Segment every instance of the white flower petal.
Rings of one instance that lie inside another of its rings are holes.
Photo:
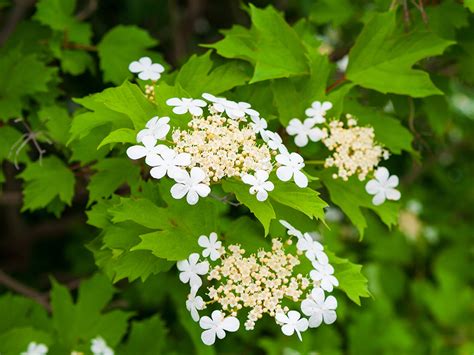
[[[148,151],[147,150],[145,147],[139,145],[135,145],[128,148],[126,153],[129,158],[135,160],[140,159],[146,156]]]
[[[308,180],[307,176],[300,171],[295,171],[294,174],[294,180],[297,186],[301,188],[306,188],[308,185]]]
[[[384,184],[388,179],[389,177],[389,170],[384,167],[379,167],[375,172],[375,177],[379,182]]]
[[[375,206],[378,206],[384,203],[386,198],[385,193],[384,191],[380,191],[373,197],[372,202]]]
[[[216,335],[216,331],[213,329],[209,329],[202,332],[201,337],[202,342],[206,345],[212,345],[215,343]]]
[[[164,166],[155,166],[150,170],[150,174],[153,178],[157,179],[161,179],[162,178],[166,175],[167,171],[166,167]]]
[[[173,198],[177,199],[181,199],[182,198],[186,195],[189,190],[189,188],[183,184],[178,183],[172,186],[170,191]]]

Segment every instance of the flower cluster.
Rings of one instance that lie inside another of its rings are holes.
[[[373,127],[363,127],[357,126],[357,122],[349,113],[346,117],[348,127],[344,127],[343,121],[334,120],[329,123],[328,128],[322,128],[326,136],[321,140],[327,148],[333,152],[332,156],[327,158],[325,162],[325,167],[338,167],[338,173],[334,174],[334,178],[340,177],[344,180],[353,175],[357,175],[362,182],[366,177],[379,163],[381,159],[388,159],[389,152],[375,142],[375,136]]]
[[[237,179],[249,185],[249,192],[255,195],[259,201],[265,201],[268,197],[268,193],[274,189],[274,185],[269,179],[270,174],[275,168],[278,179],[285,182],[292,180],[301,188],[308,186],[308,178],[302,171],[305,165],[303,159],[299,154],[288,152],[277,133],[267,130],[267,122],[247,103],[234,101],[204,93],[203,98],[207,100],[184,98],[170,98],[166,103],[175,114],[181,115],[189,113],[191,117],[187,129],[174,128],[170,140],[166,139],[171,129],[169,117],[154,117],[148,121],[144,129],[138,132],[137,137],[138,144],[127,148],[127,155],[133,160],[144,158],[147,165],[151,166],[150,175],[157,180],[167,176],[177,182],[171,189],[172,196],[177,199],[185,198],[190,205],[196,204],[200,197],[207,197],[211,191],[210,185],[225,179]]]
[[[326,296],[324,292],[330,292],[339,284],[322,245],[308,233],[303,233],[281,219],[290,237],[284,242],[277,238],[272,239],[271,251],[261,249],[246,257],[246,252],[240,245],[234,244],[224,248],[216,233],[199,237],[198,244],[203,248],[202,257],[197,253],[192,253],[188,259],[177,262],[181,282],[190,284],[190,292],[185,304],[193,320],[199,323],[203,331],[201,338],[205,344],[212,345],[216,338],[223,339],[227,332],[237,331],[240,327],[239,314],[246,313],[245,330],[253,330],[256,322],[266,314],[275,319],[276,323],[282,327],[282,332],[286,335],[297,334],[301,341],[301,333],[310,328],[319,327],[323,322],[331,325],[336,319],[337,300],[332,296]],[[200,317],[199,311],[218,306],[210,315]],[[203,282],[207,282],[205,294],[199,295]],[[298,311],[289,307],[299,307],[304,316]],[[296,245],[291,238],[296,236]]]

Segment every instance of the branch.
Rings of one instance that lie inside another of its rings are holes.
[[[48,301],[48,297],[34,289],[14,279],[10,276],[5,273],[0,268],[0,284],[1,284],[10,289],[31,299],[45,308],[49,312],[51,312],[51,306]]]
[[[327,94],[333,90],[337,87],[341,85],[347,81],[347,79],[344,74],[342,77],[337,80],[326,89],[326,94]]]
[[[0,33],[0,46],[2,46],[14,31],[17,25],[25,16],[25,15],[34,4],[35,4],[36,0],[16,0],[14,6],[9,15],[3,28]]]
[[[88,18],[97,10],[98,6],[98,0],[89,0],[87,4],[81,11],[76,14],[76,19],[80,21],[82,21]]]

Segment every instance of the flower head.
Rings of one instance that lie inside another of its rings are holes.
[[[278,178],[282,181],[286,182],[293,178],[293,179],[298,187],[303,188],[308,187],[308,179],[305,174],[301,172],[301,171],[305,165],[302,157],[297,153],[292,153],[290,154],[280,154],[275,157],[276,161],[281,165],[276,172]]]
[[[209,264],[207,261],[199,262],[199,253],[192,253],[187,260],[177,261],[177,267],[180,272],[179,279],[184,283],[190,283],[191,289],[195,292],[202,285],[202,281],[199,275],[204,275],[208,273],[209,269]]]
[[[155,116],[146,123],[146,128],[140,131],[137,135],[137,142],[141,142],[145,136],[152,136],[157,140],[164,139],[168,133],[170,129],[170,125],[169,124],[170,118],[165,116],[160,118],[157,116]]]
[[[298,118],[293,118],[289,123],[286,129],[287,133],[292,136],[295,136],[295,144],[299,147],[303,147],[307,145],[309,140],[316,142],[320,140],[324,137],[324,133],[319,127],[314,127],[317,122],[314,118],[310,118],[306,119],[302,123]]]
[[[151,136],[147,136],[143,138],[142,143],[144,145],[136,145],[132,146],[127,149],[127,154],[130,159],[136,160],[145,157],[146,164],[151,165],[155,164],[159,159],[159,155],[167,149],[167,147],[163,145],[156,145],[157,142],[155,138]]]
[[[149,57],[142,57],[137,61],[133,61],[129,66],[129,70],[133,73],[138,73],[138,77],[142,80],[151,80],[156,81],[161,77],[161,73],[165,70],[161,64],[153,63]]]
[[[304,314],[309,317],[309,327],[314,328],[319,327],[324,320],[324,324],[330,324],[334,323],[337,317],[335,310],[337,307],[337,301],[334,296],[328,296],[326,299],[322,288],[314,288],[311,293],[310,297],[302,301],[301,305],[301,309]]]
[[[269,176],[268,172],[263,170],[259,170],[253,175],[247,174],[242,176],[242,181],[246,184],[251,185],[249,190],[250,194],[256,194],[257,200],[261,201],[265,201],[268,197],[268,191],[272,191],[274,188],[274,184],[270,181],[268,181]]]
[[[325,122],[325,116],[327,112],[328,111],[333,107],[332,103],[327,101],[324,102],[314,101],[311,106],[310,108],[306,109],[305,114],[309,117],[313,119],[315,123],[321,123]]]
[[[222,242],[218,240],[217,234],[213,231],[208,237],[204,235],[200,236],[198,240],[198,244],[202,247],[204,248],[202,254],[204,257],[208,257],[213,261],[217,260],[221,255],[220,249],[222,248]]]
[[[46,355],[48,351],[48,347],[46,345],[34,342],[30,342],[28,345],[26,352],[22,352],[21,355]]]
[[[376,206],[380,205],[384,203],[386,199],[391,200],[399,200],[401,196],[400,192],[395,189],[399,183],[399,178],[395,175],[390,175],[388,170],[384,167],[381,167],[376,170],[375,175],[375,179],[370,180],[366,185],[366,190],[369,194],[374,195],[372,202]]]
[[[190,313],[192,318],[195,322],[199,321],[199,315],[198,311],[206,308],[205,302],[201,296],[196,296],[195,293],[190,293],[186,302],[186,307],[187,309]]]
[[[282,324],[282,331],[284,335],[291,336],[296,332],[300,341],[302,341],[301,332],[308,330],[308,320],[305,318],[301,318],[301,314],[298,311],[292,310],[287,313],[280,312],[276,314],[275,319]]]
[[[108,346],[106,342],[101,336],[92,339],[91,344],[91,352],[95,355],[114,355],[114,351]]]
[[[191,205],[195,205],[198,201],[200,197],[204,197],[208,196],[211,191],[210,187],[202,182],[207,178],[203,170],[197,167],[193,167],[189,173],[185,170],[177,171],[173,173],[173,178],[177,183],[171,187],[171,193],[172,197],[176,199],[180,199],[186,196],[186,201]]]
[[[209,345],[215,344],[216,337],[222,339],[226,336],[226,332],[234,332],[238,330],[240,326],[239,320],[235,317],[225,317],[224,313],[218,310],[212,311],[211,317],[205,316],[201,318],[199,323],[200,327],[205,330],[201,333],[201,338],[204,344]]]
[[[149,159],[149,165],[154,167],[150,171],[150,175],[156,179],[160,179],[166,175],[167,175],[172,179],[176,174],[180,174],[182,171],[182,167],[188,166],[191,162],[191,158],[190,154],[186,153],[178,153],[172,149],[165,146],[160,150],[159,155],[154,156]]]
[[[184,114],[188,112],[195,116],[199,116],[203,114],[202,107],[206,107],[206,102],[202,100],[198,99],[186,98],[171,98],[166,101],[167,106],[174,106],[173,111],[176,114]]]

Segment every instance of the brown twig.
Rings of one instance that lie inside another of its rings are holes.
[[[346,82],[347,80],[347,79],[344,74],[342,77],[338,79],[326,89],[326,94],[327,94],[333,90],[340,85]]]
[[[80,11],[76,14],[76,19],[80,20],[78,21],[83,21],[88,18],[97,10],[98,6],[98,0],[89,0],[85,7]]]
[[[31,299],[39,304],[45,308],[49,312],[51,312],[51,306],[48,301],[48,297],[36,290],[24,284],[13,278],[4,272],[0,268],[0,284],[1,284],[10,289]]]

